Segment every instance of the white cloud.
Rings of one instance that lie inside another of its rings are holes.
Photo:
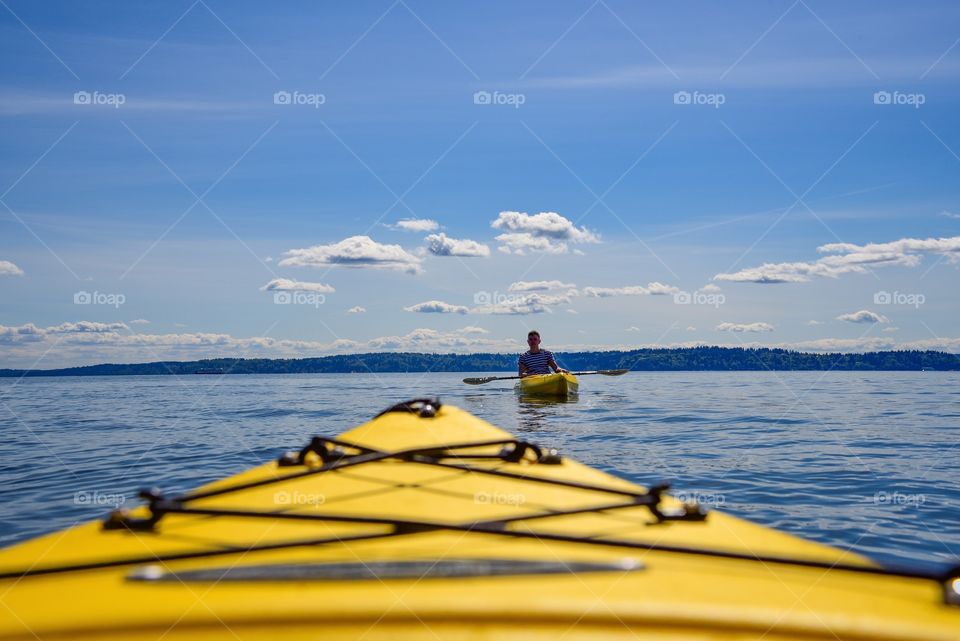
[[[578,227],[570,220],[555,212],[543,212],[533,215],[521,212],[503,211],[491,224],[492,228],[505,231],[495,238],[501,243],[499,251],[510,254],[523,255],[530,252],[560,254],[569,252],[568,243],[600,243],[600,236],[584,227]]]
[[[304,266],[319,267],[334,266],[356,268],[373,268],[393,270],[416,274],[422,272],[421,259],[406,251],[398,245],[390,245],[378,243],[367,236],[354,236],[332,244],[314,246],[302,249],[292,249],[284,253],[286,257],[279,262],[279,266]]]
[[[145,325],[150,323],[150,321],[145,319],[134,319],[136,320],[132,320],[127,324],[132,325]]]
[[[811,326],[817,326],[822,325],[822,322],[817,320],[810,320],[806,322],[806,325]]]
[[[890,333],[894,332],[899,331],[899,327],[894,327],[890,326],[892,327],[887,327],[882,330],[883,332]]]
[[[572,296],[576,295],[576,291],[572,290],[566,293],[546,294],[537,292],[502,295],[490,304],[480,305],[470,309],[471,313],[480,314],[507,315],[524,315],[544,313],[551,313],[551,307],[571,303]]]
[[[73,342],[99,342],[98,334],[116,334],[122,331],[129,331],[129,327],[123,323],[105,323],[88,321],[62,323],[58,325],[42,328],[30,323],[19,326],[9,327],[0,325],[0,344],[14,344],[28,342],[41,342],[52,336],[59,336],[61,341]]]
[[[865,273],[868,267],[890,266],[894,265],[912,267],[919,265],[923,255],[928,253],[948,256],[951,262],[960,261],[960,236],[922,239],[905,238],[886,243],[870,243],[862,246],[849,243],[831,243],[816,248],[819,253],[831,254],[813,262],[766,263],[758,267],[748,268],[732,273],[721,273],[714,276],[715,280],[738,282],[771,283],[804,282],[814,276],[835,278],[847,273]]]
[[[469,334],[489,334],[490,332],[483,328],[476,326],[467,326],[458,330],[462,333]]]
[[[688,326],[686,329],[686,331],[690,331],[691,332],[696,331],[696,327],[694,326]]]
[[[302,291],[307,292],[330,293],[335,292],[335,288],[329,285],[321,283],[305,282],[281,278],[272,280],[262,287],[260,291]]]
[[[502,244],[497,248],[500,252],[508,254],[523,255],[530,253],[562,254],[568,252],[568,246],[564,243],[558,243],[548,238],[542,238],[526,233],[503,233],[494,238]]]
[[[888,323],[889,321],[885,316],[868,310],[862,310],[852,313],[843,314],[837,317],[838,320],[854,323]]]
[[[942,211],[940,214],[945,217],[951,218],[954,219],[960,219],[960,214],[953,213],[948,211]]]
[[[496,300],[470,308],[437,300],[433,300],[405,307],[404,311],[426,313],[447,313],[489,315],[526,315],[544,313],[550,313],[552,307],[571,303],[572,296],[576,294],[575,289],[565,293],[549,294],[536,292],[507,295],[500,295]]]
[[[45,328],[45,332],[53,334],[85,334],[110,333],[129,329],[125,323],[120,322],[106,323],[91,321],[79,321],[77,322],[66,322],[58,325]]]
[[[396,222],[393,226],[396,229],[404,231],[417,232],[428,232],[438,230],[439,226],[438,222],[430,219],[403,219]]]
[[[630,332],[638,332],[643,331],[638,327],[634,326],[630,326],[625,329],[625,331]]]
[[[419,328],[401,336],[387,336],[375,338],[360,344],[361,349],[397,351],[442,351],[446,350],[467,351],[515,351],[520,343],[515,339],[496,340],[476,335],[476,328],[471,327],[444,333],[435,329]]]
[[[405,307],[403,311],[422,313],[449,313],[466,314],[469,310],[466,306],[454,305],[438,300],[432,300]]]
[[[561,289],[570,289],[577,286],[571,283],[564,283],[558,280],[550,280],[548,281],[518,281],[513,283],[508,287],[508,291],[515,292],[538,291],[543,291]]]
[[[0,276],[21,276],[25,273],[18,266],[11,262],[4,260],[0,260]]]
[[[680,292],[679,288],[667,285],[657,282],[650,282],[646,287],[638,285],[614,288],[598,287],[584,287],[581,292],[588,297],[602,297],[651,295],[670,295]]]
[[[577,315],[579,313],[576,309],[570,308],[564,310],[569,314]]]
[[[479,314],[504,315],[526,315],[544,313],[550,313],[549,307],[539,303],[518,301],[520,302],[503,302],[479,306],[472,309],[472,313]]]
[[[896,345],[897,349],[914,350],[935,350],[949,352],[953,353],[960,352],[960,338],[932,338],[923,340],[907,341]]]
[[[713,283],[709,283],[698,290],[698,291],[706,293],[714,293],[722,291],[720,287]]]
[[[31,323],[15,327],[9,327],[0,325],[0,344],[10,344],[20,342],[38,342],[43,340],[47,332]]]
[[[752,333],[763,332],[772,332],[775,328],[771,325],[764,322],[759,322],[744,324],[725,322],[716,326],[716,331],[726,331],[738,333],[748,332]]]
[[[359,306],[354,306],[347,310],[347,313],[355,314],[360,313],[364,313],[367,311],[365,307]]]
[[[425,239],[428,251],[432,254],[438,256],[481,257],[486,257],[490,255],[490,248],[483,244],[469,239],[456,239],[448,237],[443,233],[429,235]]]

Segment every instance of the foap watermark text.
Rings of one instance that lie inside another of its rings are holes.
[[[911,507],[921,507],[926,501],[926,495],[917,493],[906,493],[895,490],[891,492],[885,491],[880,491],[876,492],[873,498],[874,505],[889,505]]]
[[[73,494],[73,503],[76,505],[100,507],[109,506],[117,507],[124,504],[127,499],[125,495],[121,493],[111,492],[105,492],[98,490],[90,491],[78,491]]]
[[[74,105],[93,106],[109,106],[117,109],[126,102],[126,96],[121,93],[102,93],[98,91],[89,92],[87,91],[79,91],[74,93],[73,98]]]
[[[322,293],[298,291],[282,291],[274,293],[273,298],[274,304],[285,305],[306,305],[318,308],[325,303],[325,297]]]
[[[473,103],[476,105],[500,105],[511,106],[517,109],[526,102],[526,96],[522,93],[507,93],[496,91],[491,92],[482,90],[473,93]]]
[[[721,293],[707,292],[698,291],[691,292],[681,291],[673,294],[674,303],[684,305],[708,305],[717,308],[725,303],[725,295]]]
[[[892,292],[884,291],[879,291],[874,294],[874,304],[879,305],[897,305],[912,306],[917,309],[926,302],[925,295],[920,293],[907,293],[896,291]]]
[[[709,106],[717,108],[725,104],[726,100],[725,94],[721,93],[707,93],[696,91],[691,92],[687,91],[678,91],[673,94],[673,102],[677,105],[692,105]]]
[[[322,105],[326,103],[326,98],[325,94],[319,93],[308,93],[297,91],[290,92],[286,91],[278,91],[273,94],[273,102],[275,105],[294,106],[309,106],[317,109]]]
[[[79,291],[73,294],[73,303],[79,305],[106,305],[118,308],[125,303],[126,298],[124,294],[116,293],[107,293],[96,291],[92,292],[84,291]]]
[[[487,291],[479,291],[473,294],[474,305],[503,305],[524,304],[527,300],[526,295],[515,293],[503,293],[496,291],[491,292]]]
[[[917,109],[927,101],[924,93],[905,93],[898,91],[878,91],[873,94],[873,103],[877,105],[900,105],[911,106]]]

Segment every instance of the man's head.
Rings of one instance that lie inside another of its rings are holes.
[[[540,336],[539,332],[535,330],[531,330],[528,334],[527,342],[531,346],[539,345],[540,341]]]

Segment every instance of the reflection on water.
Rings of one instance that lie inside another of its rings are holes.
[[[527,395],[517,391],[516,396],[517,404],[518,432],[526,434],[554,433],[558,417],[562,418],[563,413],[558,406],[574,405],[579,402],[579,394],[573,394],[567,397],[555,397]]]

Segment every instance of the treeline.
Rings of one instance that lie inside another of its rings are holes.
[[[883,352],[815,354],[778,349],[760,349],[708,347],[557,353],[558,364],[572,370],[614,369],[627,368],[636,371],[725,371],[802,370],[879,371],[960,370],[960,356],[937,351],[887,351]],[[516,354],[493,354],[370,353],[297,359],[240,359],[228,358],[181,362],[176,361],[135,364],[108,364],[48,370],[0,369],[0,377],[53,376],[236,374],[359,373],[420,372],[499,372],[516,370]]]

